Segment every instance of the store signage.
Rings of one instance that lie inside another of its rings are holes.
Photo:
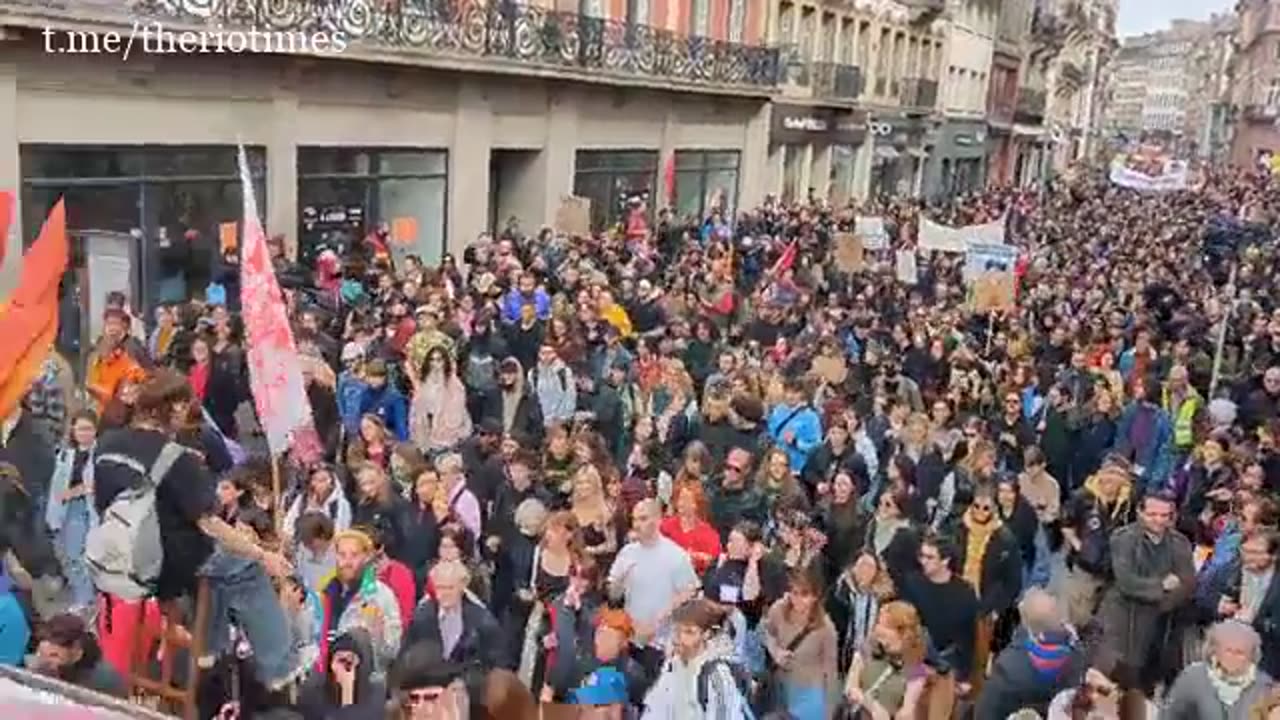
[[[773,106],[771,141],[776,144],[805,144],[814,142],[855,145],[860,144],[867,133],[865,112],[812,106],[778,105]]]

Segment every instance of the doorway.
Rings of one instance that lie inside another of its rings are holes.
[[[516,225],[523,233],[534,233],[544,221],[545,182],[538,171],[541,154],[539,150],[502,149],[491,151],[489,173],[489,195],[488,206],[489,228],[495,236]]]

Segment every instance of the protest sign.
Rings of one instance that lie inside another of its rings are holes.
[[[914,250],[900,250],[896,252],[895,263],[895,273],[897,280],[909,285],[915,285],[918,281],[918,271],[916,259],[916,254]]]
[[[219,224],[219,241],[220,251],[223,256],[228,254],[237,252],[238,248],[238,222],[225,222]]]
[[[1015,292],[1016,284],[1016,278],[1012,271],[1005,272],[985,272],[973,284],[971,290],[971,308],[976,313],[984,313],[1000,310],[1013,310],[1016,306]]]
[[[570,236],[586,236],[590,234],[590,199],[576,196],[563,196],[561,203],[555,214],[555,229]]]
[[[395,217],[391,224],[391,238],[394,243],[404,246],[409,246],[416,243],[418,234],[418,223],[417,218],[411,216]]]
[[[1013,272],[1018,258],[1018,251],[1016,247],[1001,244],[983,243],[972,243],[967,245],[965,266],[963,272],[965,281],[970,284],[976,282],[982,275],[992,272]]]
[[[1005,220],[1002,216],[1000,219],[987,223],[958,227],[945,226],[925,218],[921,218],[919,233],[919,247],[924,250],[961,253],[966,251],[967,245],[978,243],[1003,244],[1005,240]]]
[[[835,264],[840,271],[846,273],[855,273],[861,271],[864,266],[864,256],[862,239],[854,233],[836,233],[834,237],[835,253]]]
[[[862,239],[862,247],[867,250],[882,250],[888,247],[889,241],[883,218],[877,217],[860,217],[856,219],[854,232]]]

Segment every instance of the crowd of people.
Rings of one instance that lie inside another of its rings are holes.
[[[6,567],[0,609],[0,657],[107,693],[125,694],[165,628],[179,622],[200,650],[202,717],[420,718],[531,717],[537,704],[579,705],[585,717],[866,719],[1280,719],[1280,591],[1277,495],[1280,482],[1280,285],[1272,230],[1280,219],[1280,195],[1265,174],[1219,170],[1194,191],[1140,195],[1083,169],[1038,191],[996,189],[929,207],[903,198],[844,208],[817,202],[778,203],[690,223],[669,214],[584,238],[543,231],[483,238],[435,266],[388,254],[385,230],[300,268],[273,237],[272,256],[285,292],[323,460],[262,457],[237,302],[162,305],[146,323],[113,295],[82,378],[55,357],[5,427],[1,470],[25,487],[33,538],[51,539],[62,605],[43,597],[40,567]],[[1019,249],[1016,308],[976,312],[963,275],[964,254],[918,251],[914,284],[895,273],[895,253],[915,250],[921,216],[956,227],[1006,218],[1007,242]],[[854,274],[837,269],[833,238],[861,216],[882,216],[891,242]],[[153,487],[159,573],[139,576],[145,538],[125,537],[126,572],[108,563],[120,524]]]

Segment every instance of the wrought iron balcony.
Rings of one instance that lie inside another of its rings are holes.
[[[815,97],[828,98],[842,100],[855,100],[860,97],[863,89],[864,80],[860,66],[828,62],[813,63],[813,90]]]
[[[938,81],[922,78],[906,78],[899,86],[898,98],[902,107],[909,111],[918,111],[931,112],[936,108],[938,95]]]
[[[676,84],[765,91],[776,88],[780,78],[778,49],[681,35],[659,28],[567,12],[558,12],[512,0],[138,0],[120,4],[78,0],[57,2],[23,3],[35,15],[75,21],[82,4],[101,22],[108,7],[126,24],[136,18],[166,22],[180,28],[206,26],[274,32],[288,31],[342,33],[348,41],[347,55],[398,53],[402,59],[437,56],[493,60],[497,70],[559,70],[620,80],[634,79]]]
[[[1042,90],[1024,87],[1019,87],[1014,114],[1014,119],[1018,122],[1039,123],[1043,121],[1046,107],[1046,92]]]

